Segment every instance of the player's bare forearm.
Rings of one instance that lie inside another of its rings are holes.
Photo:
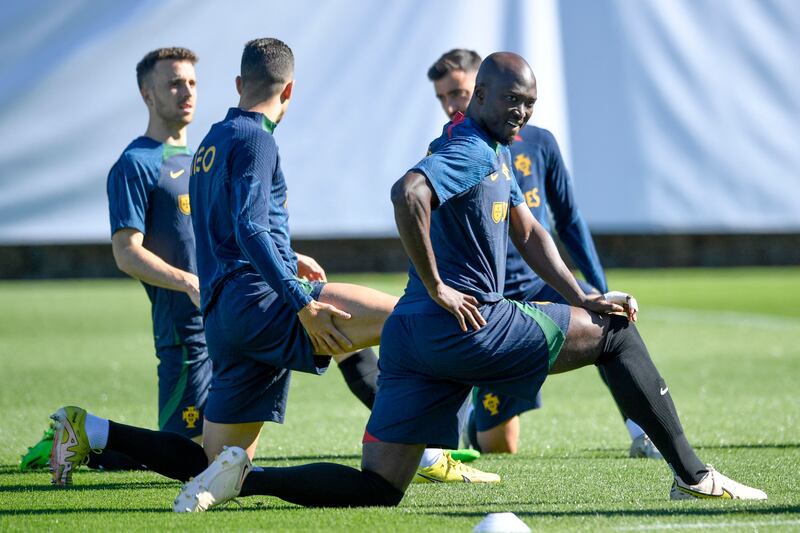
[[[510,222],[510,236],[512,240],[524,259],[542,279],[562,295],[571,305],[580,306],[584,305],[586,296],[563,261],[551,236],[536,220],[524,204],[511,209]]]
[[[120,270],[133,277],[150,285],[186,293],[195,304],[199,306],[199,282],[196,275],[172,266],[143,246],[143,234],[133,229],[127,228],[116,231],[112,237],[112,249],[116,264]]]
[[[431,211],[435,200],[434,192],[424,176],[414,172],[410,172],[393,185],[391,197],[394,205],[396,223],[404,248],[432,299],[456,318],[462,331],[467,331],[469,326],[477,330],[487,323],[478,310],[478,302],[475,297],[463,294],[443,283],[439,275],[430,236]]]
[[[436,265],[435,258],[430,239],[430,219],[434,194],[423,175],[410,171],[393,185],[391,195],[397,228],[404,248],[429,293],[433,294],[441,282]]]

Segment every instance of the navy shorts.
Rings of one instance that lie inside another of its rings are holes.
[[[534,400],[563,344],[569,324],[570,308],[566,305],[525,303],[504,300],[483,306],[479,310],[488,323],[483,328],[462,333],[455,318],[445,311],[429,314],[392,314],[385,323],[381,338],[379,390],[367,427],[365,441],[375,440],[394,443],[419,444],[449,448],[457,447],[459,435],[457,413],[473,386],[486,387],[498,393],[529,401]]]
[[[189,339],[182,340],[176,336],[177,344],[163,347],[157,349],[158,363],[159,413],[158,426],[160,430],[178,433],[191,439],[202,434],[203,417],[212,376],[212,366],[202,334],[198,334]]]
[[[205,416],[209,421],[226,424],[266,421],[283,423],[292,369],[321,375],[327,368],[331,357],[313,356],[313,347],[294,310],[255,274],[233,277],[226,283],[212,308],[205,318],[206,336],[209,351],[213,364],[213,375]],[[303,283],[307,293],[314,299],[318,299],[325,283]]]
[[[476,429],[480,432],[487,431],[525,412],[542,407],[541,393],[532,401],[499,394],[484,387],[475,389],[473,396],[473,401]],[[562,304],[567,304],[566,300],[556,291],[547,284],[535,291],[531,291],[523,295],[522,299],[529,302],[550,302]],[[581,280],[576,281],[587,294],[596,290],[591,285]]]

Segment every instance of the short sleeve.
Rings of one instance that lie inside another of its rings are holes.
[[[133,228],[145,234],[145,220],[149,202],[149,194],[157,178],[151,175],[143,164],[123,155],[112,168],[108,176],[107,187],[111,235],[124,228]]]
[[[521,204],[525,201],[523,195],[519,186],[516,179],[512,179],[510,189],[510,203],[513,208]]]
[[[496,171],[496,167],[494,154],[486,145],[471,138],[456,138],[450,141],[437,151],[426,157],[410,170],[427,176],[437,196],[439,205],[444,204],[450,199],[480,183],[485,177]]]

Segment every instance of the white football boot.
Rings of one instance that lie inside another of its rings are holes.
[[[632,441],[629,451],[629,457],[636,458],[663,459],[662,455],[652,441],[646,434],[643,434]]]
[[[247,454],[241,447],[226,447],[208,467],[208,468],[185,484],[174,501],[173,510],[178,513],[191,512],[201,512],[229,501],[239,495],[244,479],[253,467]]]
[[[767,494],[760,490],[743,485],[725,476],[714,469],[712,465],[707,465],[708,472],[696,485],[687,485],[676,475],[670,491],[670,499],[675,500],[698,499],[732,499],[755,500],[767,500]]]

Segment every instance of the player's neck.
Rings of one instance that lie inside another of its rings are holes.
[[[283,115],[282,105],[279,98],[274,98],[264,101],[256,102],[248,101],[242,98],[239,103],[238,107],[243,110],[249,112],[255,112],[263,114],[269,120],[276,124],[279,122]]]
[[[154,120],[151,118],[146,131],[145,136],[165,144],[180,146],[187,146],[187,125],[168,124],[160,120]]]

